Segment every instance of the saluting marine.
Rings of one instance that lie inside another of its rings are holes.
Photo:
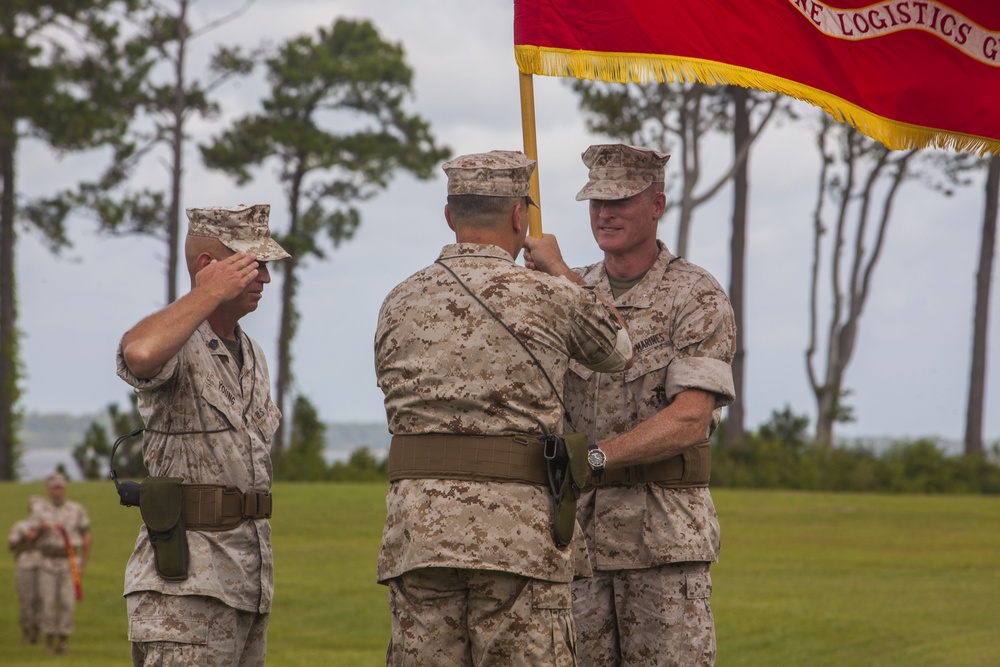
[[[138,393],[138,408],[145,424],[143,457],[151,476],[143,482],[140,505],[144,522],[124,575],[133,665],[264,665],[266,636],[273,595],[273,559],[270,528],[272,467],[269,447],[281,415],[271,398],[269,374],[262,348],[238,325],[241,318],[256,309],[271,275],[266,263],[290,257],[269,235],[269,205],[188,209],[189,228],[184,249],[192,290],[172,304],[140,321],[122,337],[117,354],[118,375]]]

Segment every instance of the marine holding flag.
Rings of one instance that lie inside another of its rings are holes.
[[[64,653],[68,651],[68,639],[74,630],[73,619],[76,603],[82,595],[81,580],[89,559],[92,541],[89,516],[81,504],[67,499],[67,478],[56,471],[45,480],[49,498],[33,505],[33,517],[42,529],[36,543],[42,557],[38,573],[38,593],[40,600],[40,631],[46,638],[45,650],[49,653]]]
[[[570,581],[590,570],[571,504],[565,514],[553,511],[557,501],[572,503],[576,496],[552,493],[549,480],[566,470],[550,468],[547,443],[563,429],[562,383],[570,359],[593,371],[618,372],[629,366],[631,344],[616,313],[589,290],[515,265],[528,227],[529,179],[536,162],[517,151],[496,151],[459,157],[442,166],[448,175],[446,219],[457,240],[443,248],[437,260],[390,291],[380,310],[375,339],[375,367],[393,437],[389,457],[390,482],[377,578],[388,587],[393,630],[386,665],[574,666]],[[581,443],[578,472],[581,485],[586,480],[585,443]]]
[[[573,271],[564,263],[553,235],[526,239],[525,265],[593,287],[597,295],[611,301],[624,318],[634,347],[635,365],[625,373],[600,374],[571,362],[566,379],[566,405],[589,435],[592,485],[578,500],[578,517],[586,538],[594,576],[573,582],[573,601],[579,666],[610,667],[621,665],[652,667],[705,667],[713,665],[716,651],[709,567],[719,554],[719,522],[709,490],[710,446],[707,439],[719,422],[721,409],[735,398],[730,364],[735,352],[735,326],[731,305],[719,284],[708,272],[671,253],[656,237],[658,221],[665,209],[664,168],[669,156],[654,151],[617,144],[592,146],[582,155],[591,179],[575,198],[590,201],[591,230],[604,256],[603,261]]]

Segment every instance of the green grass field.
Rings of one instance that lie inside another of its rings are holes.
[[[1000,598],[1000,498],[976,496],[905,496],[720,490],[714,493],[722,521],[723,549],[721,562],[713,567],[719,667],[989,667],[1000,665],[1000,634],[994,621]],[[325,665],[370,667],[383,664],[389,621],[385,589],[373,582],[383,516],[384,484],[282,484],[276,485],[273,526],[276,561],[276,595],[269,631],[268,662],[276,667]],[[111,482],[71,483],[69,497],[86,504],[93,524],[94,548],[68,656],[45,656],[40,647],[20,645],[11,557],[1,560],[0,577],[6,587],[0,598],[0,661],[5,665],[49,665],[100,666],[129,664],[124,601],[121,596],[123,571],[140,523],[138,509],[120,507]],[[7,529],[25,514],[28,494],[45,492],[41,484],[0,484],[0,523]]]

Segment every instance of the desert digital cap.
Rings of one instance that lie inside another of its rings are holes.
[[[65,476],[59,472],[55,472],[50,475],[46,480],[46,486],[54,488],[57,487],[67,487],[67,480]]]
[[[471,154],[460,156],[443,164],[442,168],[448,176],[447,195],[480,195],[518,198],[527,197],[530,203],[537,206],[529,195],[529,181],[537,162],[522,153],[515,151],[495,150],[487,153]]]
[[[257,205],[241,205],[230,207],[191,208],[185,210],[189,220],[188,235],[216,238],[228,248],[236,252],[254,253],[259,261],[271,261],[289,258],[290,254],[271,238],[268,224],[270,206],[266,204]]]
[[[591,145],[582,155],[583,162],[589,168],[589,181],[576,196],[577,201],[593,199],[600,200],[613,200],[626,198],[641,192],[654,183],[665,181],[664,168],[670,156],[653,150],[621,144]]]

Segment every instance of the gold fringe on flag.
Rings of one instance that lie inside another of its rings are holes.
[[[818,106],[840,122],[845,122],[893,150],[933,147],[980,154],[1000,155],[1000,141],[978,136],[914,125],[885,118],[824,91],[779,77],[742,67],[701,59],[634,53],[609,53],[520,45],[515,45],[515,57],[521,73],[604,81],[613,83],[698,82],[708,85],[732,85],[780,93]]]

